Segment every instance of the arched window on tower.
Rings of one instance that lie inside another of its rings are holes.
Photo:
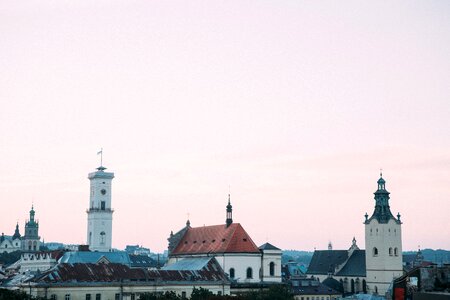
[[[396,246],[394,249],[394,255],[397,256],[398,256],[398,249]]]
[[[104,231],[103,230],[100,234],[100,239],[101,237],[100,242],[102,244],[106,243],[105,242],[105,235],[106,235]]]
[[[35,240],[33,243],[33,250],[36,251],[37,249],[37,243]]]
[[[275,276],[275,264],[274,262],[270,262],[269,266],[269,270],[270,276]]]
[[[252,274],[253,272],[251,267],[248,267],[246,273],[246,278],[249,279],[253,278],[253,274]]]
[[[230,268],[229,273],[231,279],[234,279],[235,277],[235,269],[234,268]]]
[[[373,256],[378,256],[378,250],[375,246],[373,249]]]
[[[392,256],[393,254],[393,250],[391,246],[389,249],[389,255]]]

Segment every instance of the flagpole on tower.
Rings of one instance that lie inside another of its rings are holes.
[[[97,152],[97,155],[101,154],[100,155],[100,167],[102,167],[102,160],[103,152],[103,148],[101,148],[101,150]]]

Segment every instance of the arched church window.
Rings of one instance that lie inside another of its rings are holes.
[[[234,279],[235,277],[235,269],[234,268],[230,268],[229,273],[231,279]]]
[[[378,256],[378,250],[375,246],[373,249],[373,256]]]
[[[375,294],[378,294],[378,289],[376,285],[374,288]]]
[[[351,293],[353,293],[354,295],[355,291],[355,284],[354,279],[351,279]]]
[[[389,249],[389,255],[392,256],[393,255],[393,251],[391,246]]]
[[[253,272],[251,267],[248,267],[246,273],[246,277],[247,279],[251,279],[253,276]]]
[[[105,210],[106,204],[105,206],[105,201],[101,201],[101,210]]]
[[[269,266],[269,270],[270,276],[275,276],[275,264],[274,262],[270,262]]]
[[[362,282],[362,287],[363,293],[365,293],[366,295],[367,291],[367,286],[366,281],[364,278]]]
[[[394,248],[394,255],[397,256],[398,256],[398,248],[396,248],[398,247]]]
[[[105,239],[104,241],[106,233],[103,231],[100,233],[101,239],[101,244],[104,244],[105,243]]]

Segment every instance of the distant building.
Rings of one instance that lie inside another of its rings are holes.
[[[356,293],[360,292],[383,295],[387,292],[392,280],[403,275],[402,258],[402,247],[400,214],[395,218],[391,212],[389,202],[389,193],[385,187],[385,181],[381,175],[377,183],[378,187],[375,193],[375,208],[371,218],[366,212],[365,219],[365,238],[366,250],[360,250],[356,244],[356,240],[354,239],[351,247],[347,250],[332,250],[331,244],[329,244],[329,250],[323,250],[315,251],[307,272],[308,275],[313,275],[322,281],[330,277],[337,279],[342,283],[345,293]]]
[[[48,299],[68,299],[72,300],[81,299],[112,299],[137,300],[143,293],[161,293],[172,290],[182,297],[190,297],[194,288],[205,288],[218,295],[230,295],[230,283],[217,261],[213,258],[209,258],[204,264],[194,264],[191,269],[175,270],[149,270],[142,268],[133,269],[123,264],[107,263],[92,264],[78,263],[71,264],[65,263],[59,264],[52,269],[37,276],[19,286],[22,291],[37,297],[42,297]]]
[[[145,255],[149,256],[152,254],[149,248],[147,248],[137,245],[127,245],[125,249],[126,252],[130,254],[137,255]]]
[[[342,295],[341,293],[321,283],[317,280],[312,278],[305,278],[299,279],[292,280],[292,285],[291,289],[294,295],[294,299],[299,300],[310,300],[317,299],[330,300],[334,300],[339,299]]]
[[[317,278],[322,282],[329,278],[333,278],[339,281],[342,285],[345,293],[350,293],[367,292],[366,274],[365,251],[358,248],[354,237],[351,247],[347,250],[316,250],[313,255],[312,259],[308,268],[307,275],[313,276]]]
[[[105,252],[93,251],[95,252],[87,251],[77,251],[71,252],[66,252],[59,260],[59,263],[75,264],[80,263],[86,264],[90,264],[109,263],[122,264],[129,267],[131,266],[131,261],[129,256],[126,252],[122,251],[114,252]]]
[[[281,250],[273,245],[267,243],[258,248],[241,224],[237,223],[233,223],[231,202],[229,196],[226,208],[226,220],[225,224],[219,225],[196,227],[191,227],[188,219],[186,226],[175,234],[171,233],[168,239],[169,243],[169,259],[167,265],[169,266],[184,259],[202,257],[215,257],[221,266],[231,279],[239,283],[281,282]]]
[[[99,251],[103,252],[112,250],[112,217],[113,211],[111,205],[111,188],[112,180],[114,177],[114,173],[110,172],[105,172],[106,168],[102,166],[98,167],[96,172],[89,173],[88,177],[90,181],[90,197],[89,208],[87,211],[88,216],[87,239],[87,243],[91,251]]]
[[[19,225],[17,222],[14,234],[11,236],[7,236],[2,233],[0,240],[0,253],[10,253],[16,251],[39,251],[40,247],[39,224],[37,220],[35,220],[35,211],[33,205],[29,213],[29,219],[25,223],[25,229],[24,236],[21,236],[19,229]]]

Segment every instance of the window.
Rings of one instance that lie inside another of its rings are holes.
[[[253,272],[251,267],[248,267],[246,273],[246,277],[247,279],[251,279],[253,276],[252,272],[253,274]]]
[[[133,292],[131,295],[131,299],[129,300],[135,300],[135,295]]]
[[[181,294],[182,299],[186,299],[186,293],[184,290]]]
[[[373,249],[373,256],[378,256],[378,250],[375,246]]]
[[[101,210],[105,210],[105,201],[101,201]]]
[[[275,266],[274,262],[270,262],[269,266],[269,270],[270,276],[275,276]]]
[[[389,255],[392,256],[393,254],[392,247],[390,247],[389,250]]]
[[[101,239],[100,243],[103,244],[105,243],[105,232],[103,231],[100,233]],[[99,295],[101,294],[96,294]]]
[[[231,279],[234,279],[235,277],[235,269],[234,268],[230,268],[229,273]]]
[[[101,294],[96,294],[96,300],[101,300]]]
[[[86,294],[85,300],[86,299],[87,300],[91,300],[91,294]]]
[[[222,291],[218,291],[217,295],[221,296],[222,295]]]
[[[396,248],[398,247],[394,248],[394,255],[397,256],[398,256],[398,248]]]
[[[52,294],[50,297],[50,300],[57,300],[57,298],[56,294]]]
[[[65,296],[65,300],[70,300],[71,299],[70,294],[66,294]]]
[[[120,300],[120,295],[121,294],[117,293],[115,295],[115,300]]]

